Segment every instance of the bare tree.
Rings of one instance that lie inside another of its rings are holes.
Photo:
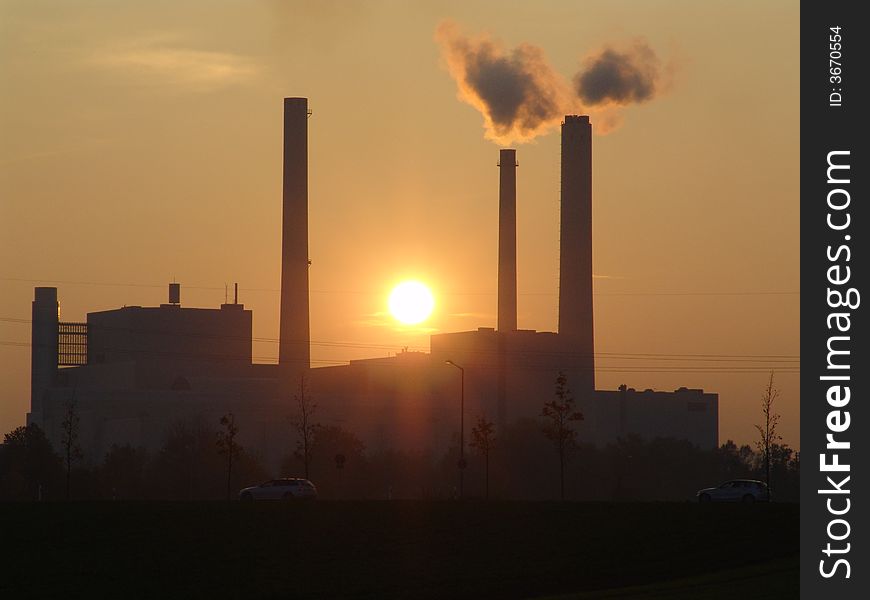
[[[226,499],[229,501],[231,497],[231,486],[232,466],[233,460],[237,459],[242,448],[235,440],[239,430],[235,423],[234,416],[231,412],[220,418],[220,424],[224,429],[217,432],[217,445],[219,454],[227,456],[227,476]]]
[[[73,390],[73,395],[65,404],[65,409],[61,426],[63,434],[62,443],[62,447],[64,451],[64,461],[66,469],[66,499],[70,500],[71,495],[70,492],[71,470],[73,462],[82,458],[82,452],[78,442],[80,418],[78,412],[75,397],[75,390]]]
[[[779,394],[779,390],[773,388],[774,372],[771,371],[767,387],[762,398],[762,409],[763,423],[755,426],[759,433],[760,439],[756,442],[756,446],[763,458],[767,489],[768,501],[770,497],[771,451],[776,442],[782,439],[780,435],[777,434],[776,429],[780,419],[780,415],[775,413],[773,409],[773,403]]]
[[[472,438],[470,445],[478,451],[485,459],[485,497],[489,500],[489,455],[495,441],[494,432],[494,423],[485,419],[485,417],[480,416],[472,430]]]
[[[306,386],[305,377],[303,374],[300,378],[299,392],[294,395],[294,400],[296,407],[296,414],[291,420],[291,424],[297,434],[297,447],[294,454],[298,460],[302,460],[304,466],[305,478],[309,480],[310,467],[316,434],[320,428],[320,424],[314,421],[317,405],[310,394],[306,394]]]
[[[565,494],[564,477],[565,465],[569,452],[577,446],[577,432],[572,426],[572,422],[584,420],[582,413],[574,409],[574,400],[567,386],[567,379],[564,373],[560,371],[556,377],[555,399],[544,404],[541,416],[548,418],[542,429],[547,438],[553,442],[559,457],[560,485],[560,497],[563,501]]]

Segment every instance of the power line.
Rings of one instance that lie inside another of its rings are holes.
[[[597,365],[595,371],[601,373],[619,373],[634,374],[638,373],[657,374],[759,374],[773,371],[784,374],[800,374],[799,366],[721,366],[691,366],[683,367],[671,365],[662,366],[648,365],[633,367],[626,365]],[[238,360],[243,357],[235,355],[208,353],[197,354],[181,352],[156,351],[152,350],[105,349],[154,358],[181,358],[221,360]],[[348,366],[353,364],[372,367],[396,368],[398,363],[387,363],[376,357],[368,359],[311,359],[310,363],[325,366]],[[559,368],[555,366],[532,365],[523,366],[523,371],[553,371]],[[277,365],[277,356],[253,356],[252,360],[268,362],[252,363]],[[493,365],[488,363],[473,363],[467,363],[466,368],[475,368],[492,371]],[[15,341],[0,341],[1,346],[30,347],[30,343]]]
[[[765,373],[772,370],[784,373],[800,373],[798,364],[774,365],[663,365],[649,364],[636,366],[620,364],[599,364],[595,370],[601,372],[643,373]],[[237,361],[245,358],[243,354],[222,354],[211,352],[170,351],[158,350],[103,347],[99,350],[156,358],[181,358]],[[394,364],[382,364],[377,357],[372,359],[315,359],[311,362],[327,365],[340,365],[360,360],[368,365],[383,366],[394,366]],[[559,366],[541,365],[532,363],[524,365],[523,370],[552,370]],[[20,341],[0,341],[0,345],[19,347],[30,347],[31,343]],[[490,370],[493,366],[491,361],[475,362],[473,360],[468,366]],[[252,356],[253,360],[274,362],[278,359],[273,356]],[[618,360],[626,359],[625,356],[616,355],[611,358]],[[658,358],[648,358],[653,362],[662,360]]]
[[[662,361],[713,362],[780,363],[784,366],[800,362],[800,355],[770,354],[687,354],[612,352],[597,352],[592,355],[600,359],[612,359]],[[91,330],[108,331],[118,331],[126,333],[139,333],[164,337],[201,338],[244,342],[250,339],[259,343],[279,343],[278,338],[235,336],[220,334],[176,331],[157,331],[127,327],[96,327],[91,324]],[[321,347],[368,350],[387,350],[394,351],[412,348],[406,345],[394,344],[371,344],[347,342],[308,340],[309,345]],[[580,353],[567,351],[525,350],[518,353],[524,356],[545,358],[582,357]],[[481,356],[496,356],[498,351],[482,349],[478,350],[466,349],[462,353]],[[17,319],[6,317],[0,317],[0,321],[12,322],[22,324],[30,323],[30,319]],[[414,345],[413,351],[426,352],[427,348]],[[306,340],[291,340],[290,343],[301,343]]]
[[[721,354],[683,353],[677,354],[657,353],[596,352],[592,356],[602,359],[612,359],[664,361],[715,362],[780,363],[799,363],[801,355],[759,354]],[[90,331],[112,331],[184,338],[201,338],[218,340],[266,343],[280,343],[279,338],[237,336],[218,333],[207,333],[176,331],[156,331],[149,329],[126,327],[98,326],[90,324]],[[424,352],[428,349],[420,346],[411,347],[399,344],[380,344],[334,341],[306,340],[289,340],[289,344],[306,342],[314,346],[351,349],[386,350],[393,351],[407,349]],[[523,356],[548,358],[571,357],[585,357],[582,353],[554,350],[524,350],[517,353]],[[484,356],[494,356],[498,354],[497,350],[477,349],[479,350],[463,350],[465,354]],[[30,324],[32,320],[0,316],[0,322],[7,322],[19,324]]]
[[[779,296],[800,295],[800,291],[767,291],[745,290],[743,291],[643,291],[621,292],[595,292],[594,296],[617,297],[623,296],[628,297],[671,296],[675,297],[684,296]],[[0,277],[0,281],[10,281],[34,284],[79,285],[86,286],[121,287],[130,287],[164,289],[166,285],[160,284],[56,280],[44,279],[32,279]],[[384,290],[308,290],[312,294],[382,295]],[[477,292],[441,291],[440,295],[455,296],[496,296],[497,292]],[[189,289],[209,291],[224,291],[224,287],[190,285],[184,284],[185,289]],[[558,292],[518,292],[518,296],[545,296],[554,297],[558,296]],[[278,288],[244,288],[244,292],[259,292],[280,293]]]

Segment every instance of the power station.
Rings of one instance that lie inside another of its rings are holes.
[[[98,461],[113,444],[129,444],[157,450],[173,423],[194,419],[215,425],[223,414],[234,412],[242,443],[276,467],[295,445],[290,424],[294,409],[292,397],[303,381],[318,404],[318,420],[325,425],[337,425],[357,435],[369,448],[444,451],[458,431],[460,380],[448,361],[463,368],[466,419],[484,415],[502,428],[522,418],[539,418],[543,402],[552,399],[556,375],[562,371],[585,419],[578,427],[580,439],[603,446],[629,434],[685,439],[702,448],[718,448],[718,395],[684,387],[672,392],[595,389],[592,252],[592,126],[588,116],[567,115],[562,123],[559,305],[558,332],[520,330],[517,318],[517,154],[513,148],[499,152],[497,328],[431,335],[430,353],[404,352],[388,358],[356,360],[341,366],[310,368],[308,216],[308,98],[284,98],[282,238],[279,358],[278,365],[252,363],[252,313],[236,300],[214,309],[184,307],[179,284],[170,284],[169,302],[156,307],[131,306],[88,314],[85,323],[60,322],[57,288],[35,288],[32,328],[31,409],[26,419],[41,426],[58,448],[66,406],[73,400],[80,417],[80,441],[87,460]]]

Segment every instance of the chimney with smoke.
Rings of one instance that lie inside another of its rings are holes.
[[[499,223],[498,246],[498,330],[504,332],[517,330],[517,272],[516,249],[516,167],[516,149],[501,149],[499,161]]]
[[[280,313],[279,365],[283,375],[295,379],[306,372],[310,365],[309,331],[308,230],[308,151],[307,128],[308,111],[307,98],[284,98],[283,198],[282,251]]]
[[[572,356],[576,357],[573,365],[582,378],[577,389],[584,391],[594,391],[593,289],[592,284],[592,127],[588,116],[569,115],[565,117],[562,127],[561,154],[561,195],[559,333],[570,345]]]

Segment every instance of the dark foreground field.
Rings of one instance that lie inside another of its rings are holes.
[[[518,598],[580,594],[578,598],[719,598],[721,590],[752,599],[797,597],[798,505],[749,505],[544,503],[366,502],[320,502],[304,504],[142,503],[0,504],[0,538],[5,556],[0,574],[0,598],[16,591],[30,597],[91,595],[96,598],[229,597]]]

